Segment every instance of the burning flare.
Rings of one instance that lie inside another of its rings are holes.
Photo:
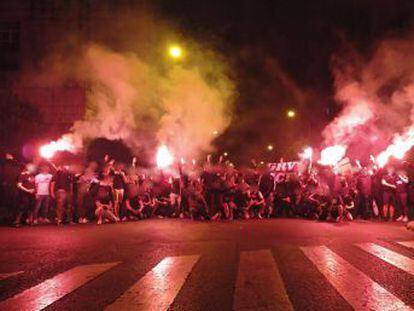
[[[391,157],[398,159],[403,159],[405,155],[414,145],[414,128],[410,128],[405,134],[395,136],[392,143],[383,151],[376,157],[376,162],[379,167],[384,167],[388,162]]]
[[[303,160],[307,159],[306,160],[312,159],[313,154],[313,150],[312,147],[306,147],[300,155],[299,153],[300,158],[305,159]]]
[[[64,137],[56,141],[53,141],[48,144],[43,145],[39,148],[39,152],[40,156],[46,159],[50,159],[54,156],[56,152],[61,151],[73,151],[74,147],[70,139]]]
[[[158,168],[165,168],[169,166],[173,163],[174,159],[173,155],[171,153],[166,145],[161,145],[158,149],[156,156],[156,161]]]
[[[346,147],[342,145],[333,145],[335,146],[330,146],[321,151],[321,157],[319,161],[320,164],[325,165],[329,165],[333,166],[337,164],[345,155],[346,151]]]

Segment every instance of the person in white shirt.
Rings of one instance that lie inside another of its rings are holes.
[[[45,223],[50,223],[50,220],[48,219],[50,200],[50,184],[53,176],[49,173],[50,169],[47,165],[43,165],[40,169],[40,173],[35,176],[36,197],[36,201],[34,213],[33,218],[33,224],[37,224],[38,222]],[[42,212],[43,217],[38,218],[39,216],[39,212],[43,206],[43,214]]]

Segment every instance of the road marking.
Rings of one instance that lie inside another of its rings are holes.
[[[305,255],[314,263],[317,268],[355,310],[383,310],[412,310],[411,308],[366,275],[325,246],[319,246],[315,247],[303,247],[301,248]]]
[[[288,296],[282,279],[275,261],[270,250],[259,250],[257,251],[249,251],[241,252],[240,256],[240,260],[234,296],[233,310],[294,310]]]
[[[18,275],[24,272],[25,271],[15,271],[17,272],[5,273],[0,273],[0,280],[1,280],[14,276]]]
[[[414,260],[408,257],[401,255],[400,254],[388,249],[376,244],[372,243],[364,243],[360,244],[355,244],[360,248],[369,253],[398,268],[414,276]]]
[[[6,300],[0,302],[0,310],[18,310],[22,311],[29,310],[41,310],[45,308],[83,285],[89,281],[118,264],[120,262],[115,262],[111,263],[97,264],[78,266],[53,277]]]
[[[112,304],[107,307],[106,310],[156,310],[158,311],[167,310],[172,303],[198,259],[198,255],[188,256],[166,257],[144,276],[133,285]]]
[[[408,248],[413,248],[414,250],[414,241],[398,241],[397,243],[404,246]]]

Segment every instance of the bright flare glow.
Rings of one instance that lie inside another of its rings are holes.
[[[171,57],[176,59],[181,58],[183,52],[181,48],[179,46],[175,45],[170,47],[169,48],[168,52]]]
[[[158,149],[156,156],[156,160],[158,168],[165,168],[169,166],[173,163],[174,159],[173,156],[168,149],[169,148],[165,145],[161,145]]]
[[[304,159],[311,159],[313,155],[313,151],[312,147],[306,147],[300,155],[301,158]]]
[[[335,146],[330,146],[321,151],[321,157],[319,161],[320,164],[325,165],[331,165],[333,166],[337,164],[345,155],[346,151],[346,147],[341,145],[333,145]]]
[[[414,145],[414,128],[410,128],[404,135],[399,135],[394,137],[393,143],[392,143],[383,151],[376,157],[376,162],[379,167],[384,167],[388,162],[391,157],[398,159],[403,159],[405,155]]]
[[[50,159],[54,156],[56,152],[61,151],[73,151],[74,148],[71,142],[68,138],[62,138],[56,141],[53,141],[48,144],[43,145],[39,148],[39,152],[40,156],[46,159]]]
[[[288,110],[287,113],[287,117],[290,118],[294,118],[296,116],[296,112],[293,110]]]

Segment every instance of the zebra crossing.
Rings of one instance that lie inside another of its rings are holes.
[[[298,248],[320,274],[328,286],[332,286],[353,310],[414,310],[414,305],[399,297],[398,293],[392,292],[385,286],[374,280],[361,267],[357,268],[334,250],[324,244],[319,246],[305,246]],[[291,299],[278,264],[271,249],[244,250],[239,253],[238,267],[235,278],[233,297],[233,310],[295,310],[295,301]],[[104,310],[169,310],[192,272],[196,273],[195,268],[203,255],[195,254],[182,256],[172,256],[163,258],[149,271],[106,306]],[[98,282],[95,279],[123,263],[117,261],[76,266],[39,283],[13,296],[0,301],[0,310],[42,310],[56,303],[65,296],[71,294],[88,283]],[[414,280],[414,241],[396,241],[390,249],[382,243],[361,243],[353,244],[357,250],[385,264],[398,269]],[[0,282],[17,277],[24,277],[24,270],[0,274]]]

